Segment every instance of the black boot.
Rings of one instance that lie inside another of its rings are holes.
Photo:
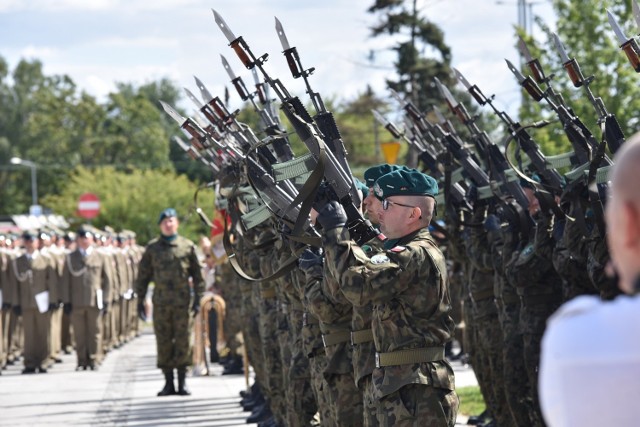
[[[161,396],[175,395],[177,393],[176,392],[173,380],[174,380],[173,370],[163,370],[163,371],[165,378],[165,384],[163,389],[156,395]]]
[[[191,392],[187,389],[185,381],[186,379],[186,370],[178,370],[178,390],[177,394],[182,396],[191,395]]]

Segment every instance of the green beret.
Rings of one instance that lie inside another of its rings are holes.
[[[438,193],[438,185],[435,179],[415,169],[409,169],[405,170],[399,170],[393,171],[384,175],[377,180],[374,186],[374,190],[378,199],[384,199],[391,196],[398,195],[423,196],[429,196],[435,198]]]
[[[409,169],[404,166],[393,165],[387,164],[382,164],[368,168],[364,173],[364,179],[366,184],[369,188],[373,187],[377,179],[386,174],[396,170],[405,169]]]
[[[361,191],[363,194],[363,199],[367,197],[369,193],[369,188],[363,182],[358,179],[354,177],[354,181],[357,189]]]
[[[158,220],[158,224],[159,224],[166,218],[173,217],[177,217],[177,213],[175,209],[173,208],[168,208],[164,210],[163,210],[160,215]]]

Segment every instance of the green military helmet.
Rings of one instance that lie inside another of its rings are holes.
[[[408,169],[393,171],[382,176],[374,183],[374,190],[378,199],[384,199],[391,196],[397,195],[420,196],[429,196],[435,198],[438,193],[438,184],[434,178],[415,169]]]

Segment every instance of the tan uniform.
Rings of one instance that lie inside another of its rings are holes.
[[[110,301],[111,270],[108,258],[94,249],[84,256],[79,248],[67,256],[63,277],[63,299],[65,304],[70,303],[72,307],[71,318],[76,341],[76,350],[78,358],[78,366],[93,366],[101,360],[102,356],[100,352],[101,330],[101,318],[98,304],[101,299],[104,308],[104,302]]]
[[[45,368],[50,355],[49,335],[51,315],[49,311],[49,304],[58,299],[57,281],[51,258],[36,250],[32,255],[24,254],[12,261],[9,271],[9,284],[13,291],[13,305],[21,307],[24,333],[24,362],[25,368]],[[40,307],[37,303],[36,297],[42,297]]]

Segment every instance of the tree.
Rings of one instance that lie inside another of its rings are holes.
[[[90,222],[100,228],[109,225],[117,229],[130,229],[137,232],[139,242],[143,243],[158,235],[157,219],[160,212],[167,207],[176,208],[182,221],[181,234],[193,239],[208,232],[193,211],[193,197],[198,186],[183,175],[177,175],[172,172],[148,169],[129,172],[118,171],[112,166],[100,167],[90,170],[79,165],[72,173],[59,194],[46,196],[42,201],[48,206],[77,224],[85,222],[76,212],[77,202],[81,194],[88,192],[98,195],[101,201],[100,215]],[[199,205],[206,212],[213,212],[213,193],[203,191],[199,198]]]

